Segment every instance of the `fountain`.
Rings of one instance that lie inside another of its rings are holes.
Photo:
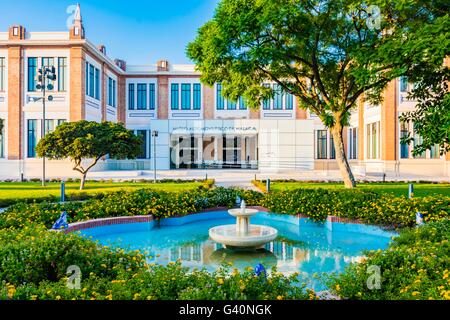
[[[260,248],[265,244],[276,239],[278,233],[277,230],[271,227],[259,225],[250,225],[250,218],[258,213],[258,210],[252,209],[247,209],[244,199],[243,201],[242,199],[240,208],[232,209],[228,210],[229,214],[236,217],[236,224],[232,225],[225,225],[213,227],[209,231],[209,235],[211,239],[226,246],[226,248],[233,249],[256,249]]]

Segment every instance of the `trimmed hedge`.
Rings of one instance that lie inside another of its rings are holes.
[[[74,222],[109,217],[143,215],[152,215],[157,219],[176,216],[181,216],[198,212],[204,209],[222,206],[227,207],[235,206],[237,196],[244,198],[248,205],[258,205],[263,197],[261,193],[245,190],[220,188],[210,189],[200,188],[194,191],[184,192],[171,192],[155,191],[148,189],[143,189],[135,191],[120,191],[104,195],[101,199],[91,199],[85,202],[53,203],[18,204],[10,207],[0,216],[0,228],[21,228],[30,224],[42,224],[49,229],[60,215],[62,211],[67,211],[69,218],[69,222]]]
[[[185,215],[206,209],[220,206],[231,207],[235,206],[237,196],[242,197],[249,206],[256,205],[261,205],[276,213],[293,215],[302,214],[316,221],[324,221],[329,215],[359,220],[366,223],[380,225],[392,228],[407,227],[415,225],[415,213],[419,211],[423,214],[426,222],[437,221],[450,217],[450,197],[436,196],[409,199],[405,197],[396,197],[390,194],[381,194],[368,191],[352,190],[298,189],[287,192],[277,192],[265,194],[248,190],[219,188],[209,189],[200,188],[194,191],[184,192],[167,192],[144,189],[133,191],[120,191],[104,195],[101,199],[91,199],[83,203],[79,202],[60,204],[55,203],[25,204],[19,204],[11,207],[0,215],[0,228],[6,228],[11,227],[18,228],[31,223],[40,223],[49,228],[64,210],[68,212],[71,222],[110,217],[140,215],[152,215],[157,219]]]
[[[342,274],[327,277],[326,282],[333,293],[345,299],[386,300],[403,300],[418,299],[422,300],[439,299],[450,300],[450,219],[437,222],[433,222],[419,228],[409,229],[402,231],[399,237],[395,238],[387,250],[371,251],[366,253],[367,257],[362,263],[349,265]],[[369,271],[370,266],[379,266],[381,278],[379,289],[373,288],[369,289],[367,282],[372,282],[373,272]]]

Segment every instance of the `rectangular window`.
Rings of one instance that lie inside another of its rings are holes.
[[[400,143],[400,157],[401,159],[405,159],[409,158],[409,145],[406,143]],[[409,135],[409,124],[406,122],[401,122],[400,127],[400,139]]]
[[[137,109],[139,110],[143,110],[147,109],[147,84],[137,84]]]
[[[108,77],[108,105],[111,106],[112,104],[112,79]]]
[[[116,91],[117,89],[116,80],[113,80],[112,83],[113,87],[112,88],[112,93],[113,99],[112,97],[113,103],[112,105],[115,109],[117,105],[116,102]]]
[[[33,92],[36,91],[36,85],[37,65],[37,58],[33,57],[29,57],[28,60],[28,90],[29,92]]]
[[[28,136],[27,143],[27,157],[32,158],[36,157],[36,153],[35,149],[37,142],[37,120],[30,120],[30,118],[27,122],[27,138]]]
[[[404,76],[400,78],[400,91],[403,92],[407,92],[408,90],[408,78]]]
[[[440,148],[438,144],[436,144],[430,148],[430,159],[439,159],[440,157]]]
[[[336,157],[335,147],[334,142],[334,138],[331,134],[330,132],[330,159],[335,159]]]
[[[423,143],[423,137],[415,133],[414,134],[414,148],[419,145]],[[422,152],[422,153],[415,155],[414,158],[418,159],[422,159],[426,158],[426,152]]]
[[[58,60],[58,74],[57,78],[58,82],[58,91],[63,92],[67,90],[67,58],[65,57],[59,57]]]
[[[55,124],[56,120],[50,119],[46,119],[45,122],[45,134],[53,132],[55,128]]]
[[[353,160],[356,159],[358,159],[357,149],[358,139],[358,135],[357,128],[350,128],[349,131],[349,158]]]
[[[129,84],[128,89],[128,109],[130,110],[134,110],[135,106],[135,91],[134,84]]]
[[[239,109],[242,110],[246,110],[247,108],[244,98],[241,95],[239,98]]]
[[[286,100],[286,104],[285,106],[286,110],[293,110],[293,95],[291,94],[285,94]]]
[[[100,100],[100,70],[96,68],[95,69],[95,99]]]
[[[229,100],[227,100],[227,109],[230,110],[236,110],[237,105],[236,102]]]
[[[266,110],[270,110],[270,103],[271,105],[270,101],[271,103],[270,99],[264,99],[263,102],[263,109]],[[265,87],[270,87],[270,84],[264,84]]]
[[[219,82],[217,85],[216,100],[216,109],[219,110],[224,110],[224,99],[222,95],[222,86]]]
[[[6,86],[5,81],[6,75],[5,77],[6,72],[5,59],[4,57],[0,57],[0,92],[4,92]]]
[[[174,110],[178,110],[179,108],[179,85],[177,84],[171,84],[171,109]]]
[[[147,146],[148,148],[147,139],[147,135],[148,131],[146,130],[137,130],[136,133],[136,135],[142,139],[141,149],[140,153],[137,158],[140,159],[147,159]]]
[[[55,66],[54,62],[54,58],[43,57],[42,60],[42,68],[47,68],[51,69],[54,65]],[[47,79],[47,85],[50,84],[54,86],[54,81]],[[52,90],[48,90],[50,91],[54,91],[54,87]]]
[[[95,97],[94,91],[95,89],[95,70],[94,66],[90,65],[89,68],[89,93],[88,95],[93,98]]]
[[[89,95],[89,63],[86,62],[85,65],[85,87],[86,95]]]
[[[156,102],[155,84],[149,84],[149,106],[150,110],[155,110]]]
[[[59,126],[67,121],[65,120],[67,119],[58,119],[57,122],[57,126]]]
[[[182,84],[181,87],[181,109],[186,110],[192,109],[191,108],[191,84]]]
[[[0,158],[4,158],[5,157],[5,153],[4,151],[5,145],[4,147],[5,141],[4,137],[5,133],[5,130],[4,125],[2,129],[0,132]],[[4,124],[6,120],[3,120],[3,122]]]
[[[274,87],[274,96],[273,109],[275,110],[279,110],[283,109],[283,94],[281,86],[277,84],[275,84]]]
[[[317,130],[317,138],[316,136],[317,142],[317,159],[327,159],[327,130]]]
[[[380,141],[379,134],[380,134],[379,129],[379,122],[375,122],[367,125],[367,158],[370,159],[378,159],[379,157],[379,145]]]
[[[201,85],[198,83],[197,83],[193,85],[193,109],[196,110],[200,110],[201,108]]]

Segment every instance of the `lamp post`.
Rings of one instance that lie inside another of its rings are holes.
[[[38,69],[38,72],[36,89],[42,91],[42,97],[32,99],[36,102],[42,99],[43,108],[43,112],[41,128],[41,140],[45,135],[45,129],[46,117],[45,119],[46,111],[46,90],[52,91],[54,87],[53,84],[49,83],[47,85],[47,80],[56,81],[56,71],[54,66],[48,67],[43,66],[42,68]],[[42,158],[42,186],[45,187],[45,179],[46,175],[45,168],[45,154]],[[50,95],[47,99],[52,102],[53,96]]]
[[[154,183],[158,182],[157,181],[156,172],[156,137],[158,137],[158,132],[157,130],[153,130],[152,132],[153,142],[153,157],[154,175]]]

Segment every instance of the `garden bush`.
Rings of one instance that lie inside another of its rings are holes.
[[[122,250],[103,247],[78,235],[47,231],[42,226],[26,227],[21,230],[9,229],[0,230],[0,299],[38,299],[45,300],[74,299],[119,300],[144,299],[226,299],[315,299],[316,295],[299,284],[295,276],[285,277],[274,271],[267,277],[254,275],[253,269],[242,272],[223,267],[212,273],[202,270],[189,271],[178,262],[167,265],[148,265],[140,252],[126,252]],[[72,265],[77,265],[81,272],[80,288],[68,288],[66,269]]]
[[[450,197],[440,196],[433,196],[409,199],[405,197],[399,197],[389,194],[381,194],[369,191],[351,190],[331,190],[317,188],[319,189],[297,189],[286,192],[280,191],[266,194],[261,201],[262,205],[274,212],[288,214],[301,214],[317,221],[324,221],[329,215],[359,220],[366,223],[394,227],[394,228],[414,226],[417,212],[422,212],[425,222],[437,221],[450,217]]]
[[[342,274],[328,277],[326,281],[328,285],[334,293],[345,299],[391,300],[418,299],[424,300],[433,299],[443,299],[450,300],[450,220],[447,219],[439,222],[432,222],[419,228],[409,229],[402,231],[399,237],[395,238],[387,250],[371,251],[366,253],[367,257],[362,263],[349,265]],[[373,273],[367,270],[371,266],[376,266],[380,268],[381,279],[380,288],[369,289],[367,282]]]

